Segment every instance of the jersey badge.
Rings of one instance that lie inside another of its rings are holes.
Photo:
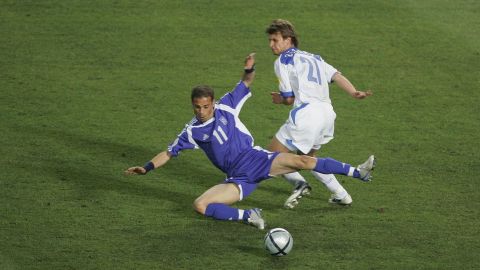
[[[219,120],[222,124],[227,125],[228,123],[227,119],[223,116],[221,116]]]

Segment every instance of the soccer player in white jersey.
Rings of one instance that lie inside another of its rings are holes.
[[[270,48],[274,54],[279,56],[274,63],[274,69],[279,81],[279,92],[271,92],[273,104],[293,105],[286,123],[281,127],[273,138],[268,148],[270,151],[287,152],[295,152],[308,155],[313,157],[323,144],[327,143],[333,138],[334,130],[334,123],[336,116],[329,97],[329,84],[333,82],[354,98],[361,99],[371,95],[370,91],[359,91],[336,69],[319,56],[298,49],[298,39],[293,26],[288,20],[278,19],[273,21],[266,31],[268,35]],[[324,174],[312,171],[313,176],[321,181],[332,194],[328,202],[343,205],[349,205],[353,202],[351,197],[333,174]],[[299,172],[283,175],[295,187],[292,193],[285,203],[285,207],[292,208],[298,204],[298,200],[311,192],[311,187]]]
[[[261,215],[261,209],[255,208],[246,210],[234,208],[230,205],[245,198],[254,191],[260,182],[274,176],[292,172],[301,169],[313,170],[323,173],[336,173],[350,176],[365,181],[370,181],[374,163],[373,155],[364,163],[355,168],[349,165],[330,158],[314,158],[307,156],[300,156],[289,153],[270,152],[254,145],[253,137],[239,118],[240,111],[244,103],[251,95],[249,87],[254,78],[254,55],[250,54],[245,61],[245,72],[242,79],[232,91],[224,95],[216,104],[213,89],[207,86],[198,86],[193,88],[191,97],[192,105],[195,116],[179,135],[175,141],[168,146],[168,150],[161,152],[143,167],[131,167],[124,172],[128,175],[133,174],[145,174],[149,171],[165,165],[172,157],[176,157],[180,151],[190,149],[202,149],[213,164],[226,174],[226,179],[221,183],[210,188],[194,201],[193,207],[199,213],[218,220],[231,220],[244,221],[251,224],[260,229],[264,229],[265,222]]]

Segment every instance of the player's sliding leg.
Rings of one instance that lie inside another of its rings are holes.
[[[256,208],[247,210],[235,208],[229,205],[232,204],[244,198],[247,194],[244,197],[243,191],[235,183],[223,183],[212,187],[195,200],[194,205],[194,209],[201,214],[219,220],[244,221],[260,229],[264,229],[265,223],[261,215],[261,209]],[[257,185],[253,184],[253,186],[244,185],[245,192],[251,193]]]
[[[302,156],[286,153],[280,153],[275,159],[272,164],[270,172],[271,175],[279,175],[289,173],[293,170],[312,170],[324,174],[340,174],[349,176],[367,182],[372,179],[372,173],[375,166],[375,159],[373,155],[368,158],[365,162],[355,167],[354,167],[349,164],[341,162],[331,158],[315,158],[307,156]]]
[[[349,164],[340,162],[334,159],[330,158],[318,158],[315,166],[313,170],[314,171],[325,174],[341,174],[356,178],[361,180],[365,182],[371,181],[373,177],[372,173],[375,166],[375,158],[372,154],[365,162],[361,164],[356,167],[354,167]]]

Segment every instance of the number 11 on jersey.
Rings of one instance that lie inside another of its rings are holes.
[[[218,126],[216,131],[215,129],[213,132],[213,134],[214,136],[221,145],[223,145],[224,141],[228,141],[228,138],[226,134],[222,128],[220,127],[222,126]],[[218,129],[218,133],[217,131]],[[223,141],[222,139],[223,137]]]

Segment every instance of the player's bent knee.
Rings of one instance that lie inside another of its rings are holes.
[[[193,206],[194,210],[199,213],[203,215],[205,214],[206,210],[206,209],[208,205],[205,201],[199,198],[198,198],[194,201]]]
[[[314,167],[315,163],[315,159],[309,156],[303,155],[299,156],[298,155],[296,161],[297,163],[297,167],[300,169],[311,169],[313,164]]]

